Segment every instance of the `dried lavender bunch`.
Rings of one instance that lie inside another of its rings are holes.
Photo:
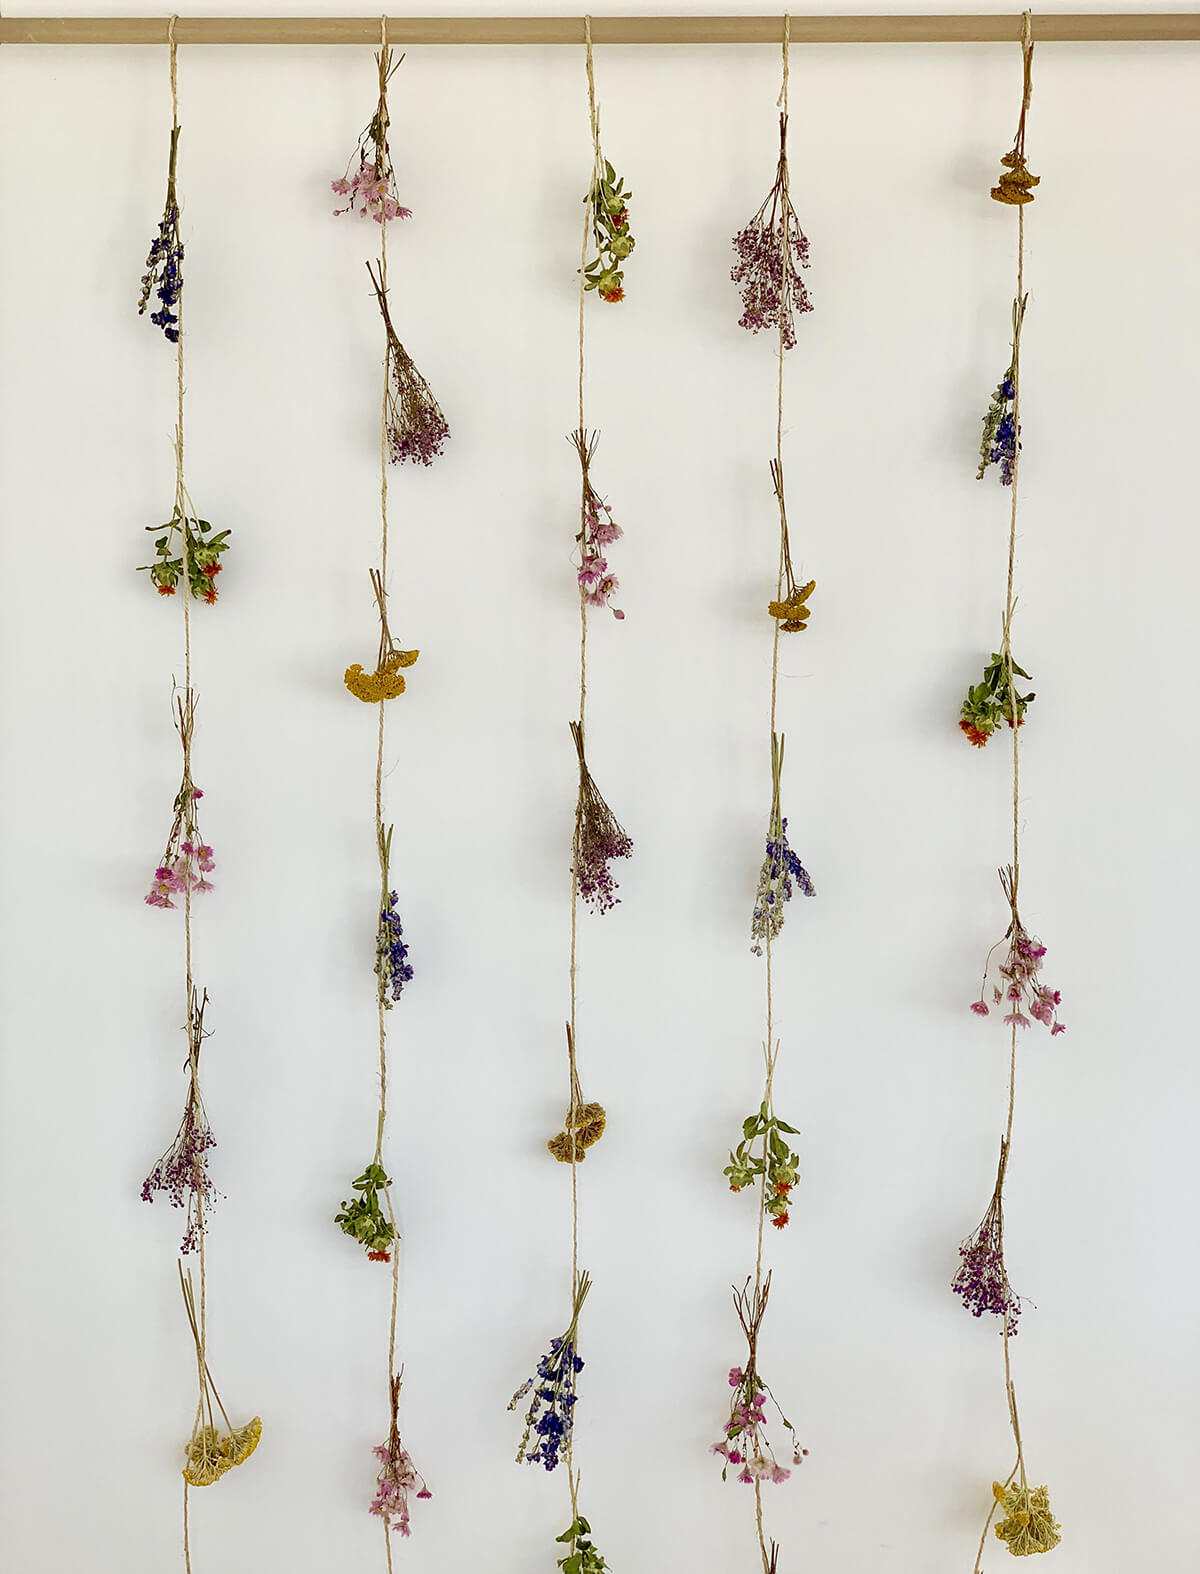
[[[1010,924],[1003,939],[991,948],[986,958],[979,998],[971,1004],[971,1010],[978,1016],[989,1016],[989,1007],[984,999],[994,953],[1007,941],[1008,947],[1006,958],[996,969],[1001,982],[992,986],[993,1006],[1006,1005],[1003,1022],[1014,1027],[1028,1027],[1034,1020],[1049,1028],[1052,1037],[1066,1030],[1066,1025],[1058,1019],[1057,1010],[1061,1002],[1061,992],[1041,983],[1040,974],[1046,948],[1037,938],[1031,937],[1022,924],[1017,907],[1016,875],[1013,866],[997,871],[1012,915]]]
[[[1019,385],[1019,358],[1020,340],[1027,300],[1026,296],[1012,302],[1012,352],[1009,366],[996,388],[984,416],[977,479],[983,479],[989,466],[997,465],[1000,483],[1005,486],[1013,485],[1020,442],[1020,427],[1016,417]]]
[[[785,921],[785,907],[797,888],[807,897],[814,896],[815,889],[807,871],[787,841],[787,819],[781,815],[781,778],[785,741],[782,735],[772,734],[772,765],[773,793],[764,860],[760,871],[752,920],[752,953],[762,955],[765,946],[778,938]]]
[[[198,1248],[205,1215],[213,1210],[217,1194],[208,1171],[208,1154],[216,1144],[207,1119],[199,1089],[198,1064],[201,1043],[207,1035],[203,1023],[207,992],[198,998],[193,986],[189,1008],[188,1034],[189,1050],[189,1082],[183,1115],[174,1142],[157,1162],[143,1183],[141,1194],[143,1202],[153,1203],[156,1192],[167,1196],[173,1206],[187,1209],[187,1223],[179,1251],[185,1255]]]
[[[525,1428],[517,1451],[516,1462],[542,1463],[547,1471],[552,1471],[569,1449],[573,1425],[576,1377],[585,1364],[577,1353],[577,1333],[580,1314],[591,1285],[590,1275],[584,1272],[579,1275],[573,1298],[572,1319],[563,1335],[552,1339],[548,1352],[541,1357],[535,1374],[517,1390],[507,1408],[511,1411],[532,1391],[532,1396],[525,1419]]]
[[[403,1376],[392,1376],[390,1387],[391,1420],[387,1442],[372,1450],[381,1466],[377,1479],[376,1493],[368,1511],[383,1520],[386,1529],[397,1531],[404,1537],[411,1535],[408,1495],[413,1491],[418,1499],[429,1500],[432,1495],[401,1439],[398,1426],[398,1404]]]
[[[632,841],[618,822],[597,788],[586,763],[582,726],[572,721],[571,730],[579,758],[580,778],[573,846],[573,872],[578,895],[598,913],[610,911],[620,900],[615,893],[618,886],[608,865],[614,860],[629,857],[633,849]]]
[[[1016,1336],[1021,1301],[1008,1280],[1003,1252],[1003,1189],[1008,1158],[1008,1142],[1002,1138],[997,1176],[991,1201],[981,1223],[959,1248],[961,1263],[951,1283],[952,1291],[960,1297],[965,1308],[978,1318],[987,1313],[1002,1317],[1004,1331],[1010,1336]]]
[[[396,890],[389,890],[390,851],[394,827],[390,826],[384,831],[380,830],[379,847],[383,883],[376,946],[375,972],[377,977],[379,1002],[386,1009],[391,1009],[393,1002],[400,999],[404,984],[410,982],[414,976],[397,908],[398,896]]]
[[[780,153],[774,185],[753,219],[732,238],[737,259],[730,276],[741,292],[743,312],[738,324],[754,334],[767,327],[778,330],[783,349],[795,347],[794,314],[810,312],[813,308],[799,270],[809,266],[809,243],[802,231],[790,198],[787,150],[787,115],[780,115]]]
[[[441,454],[451,431],[429,386],[396,334],[389,312],[381,271],[378,277],[368,262],[368,269],[386,328],[390,385],[388,397],[387,430],[390,462],[410,461],[428,466]]]
[[[148,254],[145,273],[142,277],[138,313],[144,315],[153,292],[160,303],[159,309],[151,313],[150,322],[161,329],[169,342],[178,343],[180,331],[180,317],[173,309],[180,305],[183,285],[182,266],[184,251],[179,228],[180,215],[176,190],[176,170],[178,143],[181,127],[174,125],[171,134],[168,182],[163,215]]]

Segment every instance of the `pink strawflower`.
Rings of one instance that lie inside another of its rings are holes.
[[[408,1494],[415,1489],[417,1499],[429,1499],[432,1494],[414,1464],[399,1435],[397,1418],[401,1378],[396,1377],[391,1380],[391,1404],[392,1418],[388,1441],[374,1448],[373,1452],[382,1467],[377,1478],[376,1490],[369,1512],[383,1519],[386,1528],[407,1537],[411,1534]]]
[[[347,212],[357,212],[360,216],[373,218],[378,223],[411,217],[411,210],[401,206],[394,194],[392,171],[381,177],[376,164],[360,154],[361,163],[357,172],[331,182],[331,188],[335,194],[349,198],[344,208],[334,209],[335,216]]]
[[[989,1009],[983,998],[987,988],[993,956],[1007,941],[1007,954],[995,969],[1000,982],[992,984],[992,1000],[997,1005],[1007,1001],[1009,1008],[1003,1019],[1005,1024],[1026,1029],[1035,1021],[1049,1028],[1052,1036],[1065,1030],[1065,1025],[1058,1020],[1057,1009],[1061,1002],[1061,993],[1040,982],[1040,972],[1047,948],[1038,940],[1030,936],[1021,922],[1017,908],[1013,870],[1009,868],[1000,872],[1000,878],[1011,912],[1011,923],[1004,940],[993,946],[986,960],[979,999],[972,1003],[970,1009],[979,1016],[989,1015]]]
[[[972,1003],[971,1009],[976,1015],[985,1016],[989,1015],[989,1009],[984,1000],[980,999]]]

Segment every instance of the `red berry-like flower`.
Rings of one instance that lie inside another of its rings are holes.
[[[158,594],[168,596],[176,594],[174,585],[158,583],[157,588]]]
[[[979,747],[987,746],[990,734],[981,730],[973,724],[964,719],[959,722],[960,727],[972,745]]]
[[[789,1222],[789,1214],[786,1210],[771,1217],[771,1223],[775,1228],[780,1229],[786,1227]]]
[[[223,566],[218,562],[214,562],[204,566],[200,572],[211,579],[221,572]]]
[[[211,586],[204,592],[203,599],[205,603],[210,605],[215,604],[218,598],[218,594],[215,587]]]
[[[368,1260],[378,1262],[391,1262],[390,1251],[372,1251],[368,1253]]]
[[[774,1189],[777,1196],[781,1196],[786,1197],[792,1188],[793,1183],[777,1182]]]
[[[609,290],[600,292],[602,299],[609,303],[617,303],[621,301],[625,298],[625,293],[622,286],[617,286]]]

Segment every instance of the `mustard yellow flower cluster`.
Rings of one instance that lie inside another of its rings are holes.
[[[1048,1488],[1044,1485],[1033,1488],[1013,1483],[1007,1486],[994,1481],[993,1494],[998,1504],[1003,1508],[1005,1517],[999,1520],[995,1527],[996,1536],[1007,1543],[1009,1553],[1017,1557],[1051,1551],[1061,1540],[1059,1523],[1054,1519],[1048,1500]]]
[[[1030,173],[1027,167],[1023,153],[1014,150],[1000,158],[1006,172],[1000,176],[997,186],[992,188],[990,194],[993,200],[1009,205],[1023,205],[1035,200],[1032,188],[1040,183],[1040,178]]]
[[[199,1487],[213,1484],[230,1469],[245,1462],[258,1446],[262,1430],[261,1418],[256,1417],[244,1426],[222,1435],[215,1426],[204,1426],[196,1431],[187,1445],[188,1464],[182,1473],[189,1486]]]
[[[565,1123],[566,1128],[547,1143],[548,1149],[559,1163],[582,1162],[586,1155],[586,1150],[600,1140],[606,1128],[606,1112],[599,1103],[590,1102],[572,1107],[568,1112]]]
[[[419,650],[408,651],[393,651],[373,673],[366,673],[361,665],[356,663],[347,668],[344,675],[345,685],[350,692],[365,703],[378,703],[404,694],[406,683],[400,669],[413,665],[419,657]]]
[[[793,586],[784,600],[770,602],[768,611],[772,617],[780,620],[780,630],[786,632],[795,632],[806,628],[811,609],[805,604],[815,588],[815,579],[801,586]]]

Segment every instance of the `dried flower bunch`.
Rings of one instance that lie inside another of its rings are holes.
[[[398,893],[390,888],[390,853],[394,828],[390,826],[379,832],[379,850],[382,890],[376,941],[375,971],[377,979],[379,1003],[387,1010],[401,997],[403,986],[413,979],[413,969],[408,959],[408,947],[403,937],[403,929],[397,909]]]
[[[429,1500],[432,1495],[401,1439],[398,1424],[398,1406],[403,1374],[392,1376],[390,1383],[390,1399],[391,1415],[388,1439],[384,1444],[376,1446],[373,1451],[381,1466],[377,1479],[376,1492],[368,1512],[383,1519],[385,1529],[399,1532],[405,1538],[411,1534],[410,1523],[409,1494],[414,1492],[418,1500]]]
[[[345,207],[334,210],[335,216],[349,211],[372,218],[378,223],[411,217],[411,210],[400,205],[396,195],[395,180],[388,141],[389,117],[387,90],[392,77],[404,58],[403,54],[393,65],[390,49],[386,46],[375,56],[379,72],[379,99],[373,117],[358,139],[356,168],[354,155],[349,159],[344,176],[331,182],[333,193],[348,198]]]
[[[168,343],[179,343],[180,317],[174,309],[180,305],[183,285],[182,265],[184,252],[179,226],[180,214],[176,189],[176,173],[178,142],[181,128],[174,124],[171,134],[167,193],[162,217],[147,256],[146,271],[142,277],[138,313],[144,316],[153,294],[159,302],[159,308],[150,314],[151,323],[162,330]]]
[[[183,776],[174,803],[174,816],[162,858],[155,870],[153,882],[144,900],[147,905],[160,908],[175,908],[176,904],[172,897],[187,893],[198,894],[214,888],[206,876],[214,870],[213,848],[204,841],[199,828],[197,805],[204,793],[192,783],[190,772],[191,746],[195,720],[195,697],[190,693],[184,698],[176,696],[176,727],[180,736],[183,754]]]
[[[1004,1257],[1003,1234],[1003,1190],[1008,1158],[1008,1141],[1002,1138],[998,1171],[992,1198],[982,1221],[972,1234],[959,1248],[960,1265],[951,1283],[952,1291],[960,1297],[965,1308],[978,1318],[988,1314],[1003,1318],[1002,1332],[1013,1338],[1016,1334],[1021,1302],[1008,1280]]]
[[[198,997],[193,985],[190,996],[187,1030],[189,1079],[183,1115],[173,1143],[159,1159],[143,1183],[141,1193],[143,1202],[153,1203],[156,1193],[166,1196],[174,1207],[186,1209],[186,1226],[179,1250],[183,1256],[199,1248],[206,1218],[212,1211],[218,1195],[208,1171],[208,1154],[216,1145],[205,1111],[199,1087],[198,1066],[202,1042],[209,1035],[204,1026],[204,1014],[208,1001],[207,992]]]
[[[632,195],[624,186],[611,164],[598,155],[596,171],[587,201],[590,205],[592,246],[597,255],[584,266],[583,274],[585,291],[596,290],[603,301],[617,304],[625,298],[622,265],[634,248],[635,242],[629,230],[628,203]]]
[[[527,1394],[531,1396],[515,1461],[542,1465],[551,1472],[569,1451],[576,1401],[576,1379],[584,1364],[576,1352],[579,1316],[591,1286],[590,1276],[584,1271],[578,1277],[573,1298],[572,1319],[563,1335],[552,1339],[549,1350],[540,1360],[535,1374],[517,1390],[507,1408],[514,1411]]]
[[[369,1164],[361,1175],[352,1182],[352,1187],[359,1195],[341,1203],[341,1210],[333,1219],[346,1235],[366,1248],[368,1259],[372,1261],[389,1262],[395,1231],[390,1219],[384,1216],[379,1197],[392,1183],[377,1161]]]
[[[176,504],[171,519],[160,526],[145,526],[149,534],[161,529],[164,533],[155,540],[156,562],[139,566],[138,572],[147,571],[160,596],[173,596],[184,574],[184,562],[186,554],[188,588],[191,595],[209,605],[215,604],[219,595],[215,582],[223,567],[219,557],[228,549],[231,531],[227,529],[213,534],[210,522],[190,515]]]
[[[580,552],[578,580],[585,605],[596,609],[608,607],[616,619],[624,620],[624,612],[611,605],[611,598],[620,583],[610,572],[605,549],[623,536],[623,531],[612,518],[611,510],[591,483],[590,467],[598,442],[598,432],[589,434],[581,427],[571,434],[569,439],[576,450],[581,464],[581,527],[576,539]]]
[[[733,1289],[734,1306],[747,1340],[748,1352],[745,1365],[732,1368],[729,1373],[729,1387],[734,1390],[723,1439],[711,1447],[711,1452],[723,1459],[722,1479],[726,1481],[730,1467],[734,1467],[738,1482],[751,1485],[762,1482],[782,1483],[790,1477],[791,1468],[780,1464],[766,1433],[765,1405],[769,1398],[791,1439],[791,1465],[800,1465],[809,1450],[800,1448],[793,1429],[771,1391],[758,1374],[756,1363],[758,1338],[768,1299],[771,1277],[769,1272],[760,1286],[751,1291],[749,1279],[742,1290]]]
[[[370,575],[380,617],[380,639],[376,667],[373,673],[366,673],[360,663],[354,663],[344,671],[344,684],[351,693],[365,703],[378,703],[405,693],[406,681],[401,671],[415,664],[419,656],[418,650],[404,650],[397,646],[390,632],[386,607],[386,593],[379,571],[372,569]]]
[[[559,1568],[566,1574],[602,1574],[609,1566],[592,1541],[589,1522],[581,1515],[574,1520],[567,1530],[556,1538],[556,1542],[567,1544],[569,1550],[563,1558],[557,1560]]]
[[[387,436],[391,463],[409,461],[429,466],[442,452],[450,431],[436,398],[397,335],[390,314],[381,269],[378,277],[368,262],[368,268],[386,330],[390,384],[387,413]]]
[[[775,1116],[765,1100],[757,1113],[743,1120],[743,1139],[730,1154],[730,1164],[723,1169],[733,1193],[754,1185],[760,1186],[762,1207],[774,1228],[783,1229],[789,1222],[789,1195],[799,1178],[799,1156],[791,1150],[784,1136],[798,1134],[797,1129]]]
[[[1048,1489],[1044,1485],[1032,1488],[1025,1484],[993,1482],[993,1495],[1005,1513],[995,1526],[996,1536],[1006,1543],[1009,1553],[1015,1556],[1026,1556],[1050,1551],[1061,1542],[1060,1527],[1049,1506]]]
[[[566,1026],[569,1062],[571,1067],[571,1100],[564,1122],[564,1129],[546,1143],[548,1150],[560,1163],[583,1163],[587,1150],[600,1140],[606,1130],[606,1112],[601,1104],[583,1100],[575,1065],[574,1035],[569,1021]]]
[[[1022,206],[1034,201],[1033,188],[1040,184],[1040,178],[1031,174],[1027,166],[1025,150],[1026,123],[1032,93],[1031,72],[1033,46],[1030,41],[1023,45],[1024,79],[1022,104],[1014,146],[1000,161],[1004,170],[995,186],[990,191],[991,198],[1006,205]]]
[[[618,886],[608,865],[615,860],[629,857],[633,849],[632,841],[617,821],[594,783],[585,758],[583,731],[577,722],[570,724],[579,759],[580,778],[573,844],[573,874],[578,895],[598,913],[610,912],[620,900],[615,893]]]
[[[742,315],[738,324],[754,334],[766,328],[777,330],[783,350],[796,346],[794,315],[807,313],[814,309],[799,270],[809,267],[809,242],[803,233],[790,198],[787,147],[787,114],[780,114],[780,150],[775,183],[758,211],[745,227],[734,236],[732,243],[737,259],[730,276],[742,295]]]
[[[187,1486],[200,1487],[213,1484],[231,1469],[244,1463],[254,1452],[261,1438],[262,1422],[257,1416],[241,1427],[234,1428],[216,1390],[206,1359],[205,1344],[197,1316],[190,1269],[186,1277],[180,1264],[179,1271],[185,1306],[195,1345],[200,1394],[193,1430],[185,1449],[187,1461],[182,1473]],[[224,1423],[223,1428],[216,1424],[217,1411]]]
[[[780,599],[771,601],[768,608],[769,614],[777,620],[780,632],[796,632],[805,630],[812,609],[806,604],[815,588],[815,579],[803,584],[798,584],[792,567],[782,468],[778,460],[771,460],[770,467],[772,482],[780,514],[782,577],[786,594]]]
[[[1012,351],[1009,366],[995,390],[983,419],[983,428],[976,479],[983,479],[990,465],[997,466],[1000,483],[1005,486],[1013,486],[1020,443],[1020,426],[1017,416],[1020,338],[1027,301],[1027,295],[1014,300],[1012,311]]]
[[[772,803],[769,819],[764,860],[759,875],[751,926],[752,952],[761,956],[765,946],[774,942],[782,931],[785,919],[785,907],[797,888],[807,897],[813,897],[815,890],[809,874],[788,843],[787,820],[781,814],[781,781],[785,742],[783,735],[772,734]]]
[[[993,653],[984,669],[982,681],[970,687],[961,707],[959,726],[972,745],[984,748],[994,732],[1005,722],[1011,729],[1015,713],[1017,727],[1023,725],[1027,707],[1037,698],[1034,693],[1021,694],[1009,680],[1011,666],[1011,675],[1029,681],[1031,676],[1005,653]]]
[[[997,872],[1011,912],[1010,924],[1003,939],[991,948],[985,962],[979,998],[971,1004],[971,1011],[980,1016],[990,1015],[985,998],[993,955],[1007,942],[1008,947],[1005,959],[997,968],[999,982],[992,985],[992,1005],[1005,1007],[1004,1023],[1017,1027],[1028,1027],[1034,1020],[1049,1028],[1052,1036],[1065,1031],[1065,1024],[1058,1020],[1057,1010],[1061,1002],[1061,993],[1042,983],[1040,975],[1046,948],[1039,940],[1030,936],[1022,924],[1017,908],[1016,876],[1013,868],[1009,866]]]

